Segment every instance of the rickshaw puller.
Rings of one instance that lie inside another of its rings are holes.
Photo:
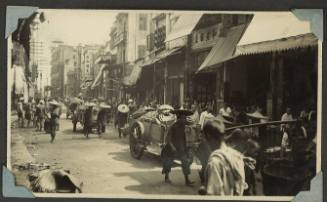
[[[190,167],[193,161],[193,156],[190,148],[187,147],[186,140],[185,128],[187,123],[186,117],[188,112],[189,114],[193,113],[186,110],[180,109],[182,110],[175,110],[174,112],[177,116],[177,120],[171,127],[168,132],[167,137],[167,143],[164,148],[162,152],[162,156],[163,164],[162,174],[165,174],[165,182],[171,183],[169,176],[174,160],[177,159],[181,160],[182,165],[182,169],[184,176],[186,185],[191,186],[194,182],[190,181],[189,177],[190,171],[191,173]]]

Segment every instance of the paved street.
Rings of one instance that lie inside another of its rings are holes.
[[[173,182],[172,186],[163,182],[163,175],[161,175],[160,157],[147,153],[139,160],[133,159],[130,155],[129,150],[128,139],[119,139],[116,131],[110,126],[105,135],[101,138],[94,134],[90,135],[90,139],[86,139],[80,130],[73,134],[71,121],[61,117],[60,124],[60,130],[53,144],[50,143],[50,135],[43,132],[35,132],[35,128],[23,129],[12,129],[13,137],[13,144],[20,139],[24,142],[35,161],[39,163],[47,163],[54,167],[56,167],[70,170],[72,174],[79,178],[84,183],[83,192],[87,193],[118,194],[197,194],[197,190],[199,186],[199,181],[197,169],[193,165],[191,179],[196,181],[196,185],[192,188],[184,186],[184,180],[180,167],[173,168],[171,177]],[[17,163],[22,161],[17,160],[19,154],[17,146],[12,148],[18,151],[12,153],[13,164]],[[30,162],[30,159],[25,160]]]

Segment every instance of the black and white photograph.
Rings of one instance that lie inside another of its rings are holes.
[[[130,10],[54,9],[39,8],[31,15],[17,20],[17,29],[8,37],[8,155],[7,166],[14,175],[16,185],[25,187],[37,197],[65,196],[76,197],[91,196],[137,198],[188,198],[205,199],[237,197],[241,200],[259,197],[291,199],[302,191],[309,191],[311,181],[321,169],[321,99],[321,41],[312,30],[312,24],[289,11],[270,12]]]

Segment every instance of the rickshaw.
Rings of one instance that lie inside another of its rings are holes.
[[[162,113],[162,111],[168,111],[174,109],[170,106],[166,105],[156,110],[152,108],[147,108],[136,111],[130,118],[129,125],[130,125],[129,134],[129,138],[130,150],[131,156],[137,159],[141,159],[145,150],[146,151],[159,155],[161,155],[162,150],[167,141],[166,137],[169,129],[176,120],[175,114],[169,113]],[[200,125],[196,124],[186,126],[186,141],[191,145],[196,145],[200,143]]]

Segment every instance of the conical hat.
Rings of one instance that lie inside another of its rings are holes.
[[[129,107],[128,106],[124,104],[120,104],[118,107],[118,111],[122,113],[128,113],[129,111]]]
[[[256,111],[252,113],[246,113],[246,115],[252,118],[259,119],[269,119],[269,118],[261,114],[260,112]]]
[[[168,110],[173,111],[174,109],[171,105],[163,104],[165,105],[161,105],[159,108],[160,111],[163,111]]]

